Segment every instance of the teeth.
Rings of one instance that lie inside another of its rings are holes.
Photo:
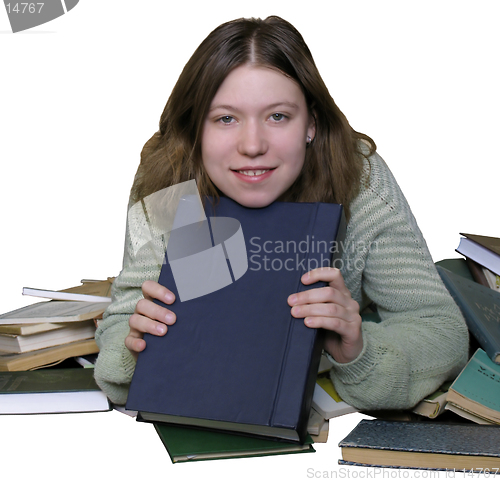
[[[238,172],[247,176],[258,176],[264,174],[264,173],[269,171],[271,169],[267,169],[265,170],[239,170]]]

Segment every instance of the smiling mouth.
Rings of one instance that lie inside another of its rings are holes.
[[[258,169],[250,170],[252,169],[239,170],[235,170],[235,172],[237,172],[243,175],[251,177],[259,176],[264,174],[274,169],[275,168],[271,168],[267,169]]]

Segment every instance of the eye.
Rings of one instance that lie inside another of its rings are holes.
[[[284,114],[280,113],[274,113],[271,115],[271,119],[277,122],[284,120],[287,117]]]
[[[229,124],[233,122],[234,120],[234,118],[232,116],[226,115],[219,118],[218,121],[224,124]]]

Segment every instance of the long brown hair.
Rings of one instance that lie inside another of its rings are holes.
[[[141,153],[141,161],[132,186],[131,201],[135,202],[158,190],[187,180],[196,179],[200,195],[218,196],[218,192],[205,171],[201,157],[201,137],[203,125],[213,98],[227,75],[236,67],[248,63],[274,68],[297,82],[304,93],[309,110],[315,119],[316,131],[314,140],[307,148],[305,162],[301,174],[285,195],[283,200],[303,202],[334,202],[344,204],[348,216],[350,202],[359,190],[363,164],[359,141],[363,140],[369,145],[370,155],[375,149],[375,143],[367,136],[353,130],[345,117],[333,100],[319,73],[312,56],[300,33],[289,23],[278,17],[272,16],[265,19],[239,19],[225,23],[216,28],[200,45],[185,66],[170,96],[160,119],[159,129],[145,145]]]

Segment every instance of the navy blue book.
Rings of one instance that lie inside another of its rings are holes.
[[[196,240],[187,242],[185,236],[176,237],[172,231],[159,281],[176,294],[176,301],[168,307],[177,315],[177,320],[164,337],[146,335],[147,348],[140,353],[128,396],[127,409],[140,411],[141,420],[195,426],[218,430],[243,433],[304,443],[307,432],[307,424],[322,347],[322,331],[305,327],[303,320],[292,317],[287,299],[290,294],[326,284],[305,286],[300,282],[301,275],[314,268],[340,262],[340,238],[345,234],[345,222],[341,205],[324,203],[286,203],[276,202],[265,208],[246,208],[227,198],[221,198],[215,207],[208,203],[205,209],[209,226],[210,249],[203,251],[201,239],[205,236],[202,229],[186,226],[186,233]],[[206,252],[220,248],[229,280],[222,288],[211,291],[198,278],[220,287],[222,275],[212,276],[218,257],[205,264]],[[186,291],[186,280],[174,275],[179,272],[178,262],[187,267],[191,262],[193,257],[199,268],[192,292]],[[244,261],[240,257],[242,245],[246,252]],[[229,217],[231,221],[223,229],[219,229]]]

